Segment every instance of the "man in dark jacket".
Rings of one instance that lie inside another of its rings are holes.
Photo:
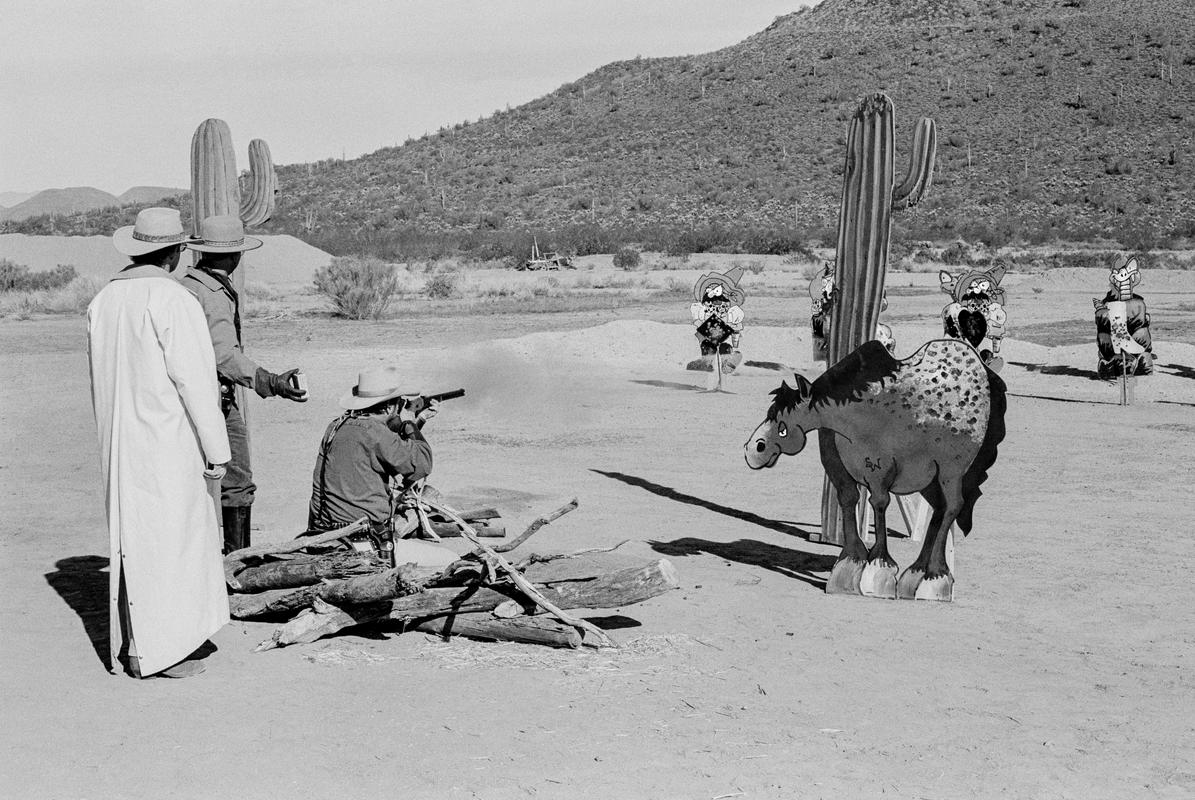
[[[242,347],[239,297],[232,284],[231,274],[239,265],[242,253],[262,246],[262,240],[245,235],[242,221],[237,216],[223,215],[206,218],[201,224],[201,241],[189,246],[201,254],[199,262],[179,282],[199,300],[207,320],[215,356],[223,410],[232,457],[221,485],[224,553],[250,546],[250,516],[256,488],[252,479],[247,428],[237,398],[236,386],[251,387],[262,398],[278,396],[297,402],[306,402],[307,395],[294,378],[298,370],[293,369],[279,375],[261,368],[244,354]]]
[[[423,423],[436,414],[435,400],[416,415],[404,396],[398,371],[392,368],[383,368],[360,373],[357,385],[339,401],[346,412],[329,425],[323,437],[314,467],[308,526],[310,531],[323,531],[345,526],[365,516],[370,520],[374,535],[387,540],[394,510],[391,492],[391,481],[399,482],[399,489],[408,489],[428,475],[432,467],[431,449],[422,432]]]

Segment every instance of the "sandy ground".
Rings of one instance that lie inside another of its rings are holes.
[[[761,418],[780,374],[757,368],[727,379],[728,394],[701,393],[709,376],[683,370],[696,347],[677,304],[553,315],[452,317],[426,315],[379,323],[344,323],[315,314],[247,321],[251,354],[270,368],[303,367],[313,394],[309,404],[253,403],[257,541],[288,538],[303,526],[315,447],[338,397],[366,366],[395,362],[425,391],[467,387],[468,397],[446,405],[429,430],[437,461],[432,482],[451,497],[483,498],[502,507],[510,530],[575,495],[581,508],[535,535],[524,550],[552,552],[616,544],[643,556],[665,555],[679,570],[681,589],[639,605],[591,612],[624,645],[618,650],[563,652],[528,646],[439,641],[424,635],[346,636],[262,654],[250,652],[273,626],[236,622],[219,632],[206,674],[186,681],[137,681],[105,671],[107,550],[81,319],[0,320],[0,515],[5,521],[0,539],[0,692],[7,722],[0,736],[0,794],[25,798],[745,798],[1186,798],[1195,795],[1195,594],[1191,590],[1192,443],[1195,439],[1195,344],[1169,331],[1156,309],[1190,310],[1195,286],[1151,298],[1161,369],[1137,385],[1137,405],[1120,408],[1114,386],[1093,380],[1089,287],[1047,286],[1018,300],[1015,318],[1026,337],[1006,343],[1009,433],[976,511],[976,530],[958,545],[956,601],[948,605],[830,597],[821,590],[836,549],[807,540],[817,526],[822,472],[814,448],[758,474],[743,465],[741,445]],[[805,300],[756,298],[749,307],[746,358],[781,361],[811,374]],[[889,313],[904,353],[934,334],[942,294],[894,293]],[[915,545],[902,539],[894,547],[901,565],[912,560]]]

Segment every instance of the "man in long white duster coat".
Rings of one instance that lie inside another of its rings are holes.
[[[178,261],[177,251],[170,265],[129,265],[97,295],[88,308],[89,351],[94,409],[98,427],[110,539],[110,638],[114,668],[122,645],[120,584],[123,574],[127,631],[141,677],[160,672],[187,658],[230,619],[214,503],[205,476],[205,464],[221,465],[230,459],[210,337],[203,311],[193,296],[167,273]],[[118,250],[131,256],[127,228],[124,248],[119,234],[113,238]],[[159,249],[164,234],[145,234]],[[152,220],[142,227],[153,231]]]

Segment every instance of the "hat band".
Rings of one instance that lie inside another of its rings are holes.
[[[182,242],[186,235],[182,233],[159,235],[144,234],[135,230],[132,233],[132,239],[149,243],[175,243]]]
[[[240,246],[244,244],[245,239],[243,237],[238,240],[222,241],[205,239],[200,243],[205,246],[222,247],[233,247]]]
[[[396,391],[398,387],[394,387],[387,390],[377,391],[361,391],[359,387],[354,387],[353,392],[354,396],[365,398],[382,397],[391,394]]]

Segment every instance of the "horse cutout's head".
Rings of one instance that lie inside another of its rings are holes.
[[[1139,270],[1139,264],[1136,257],[1132,257],[1123,265],[1112,270],[1109,277],[1110,285],[1119,300],[1126,301],[1132,298],[1133,288],[1142,281],[1142,276]]]
[[[794,374],[796,387],[791,387],[785,382],[772,392],[773,400],[765,419],[754,431],[744,446],[745,459],[750,468],[757,469],[774,466],[780,455],[796,455],[802,451],[806,442],[805,430],[789,418],[793,411],[803,405],[807,405],[812,395],[812,384],[800,374]]]

